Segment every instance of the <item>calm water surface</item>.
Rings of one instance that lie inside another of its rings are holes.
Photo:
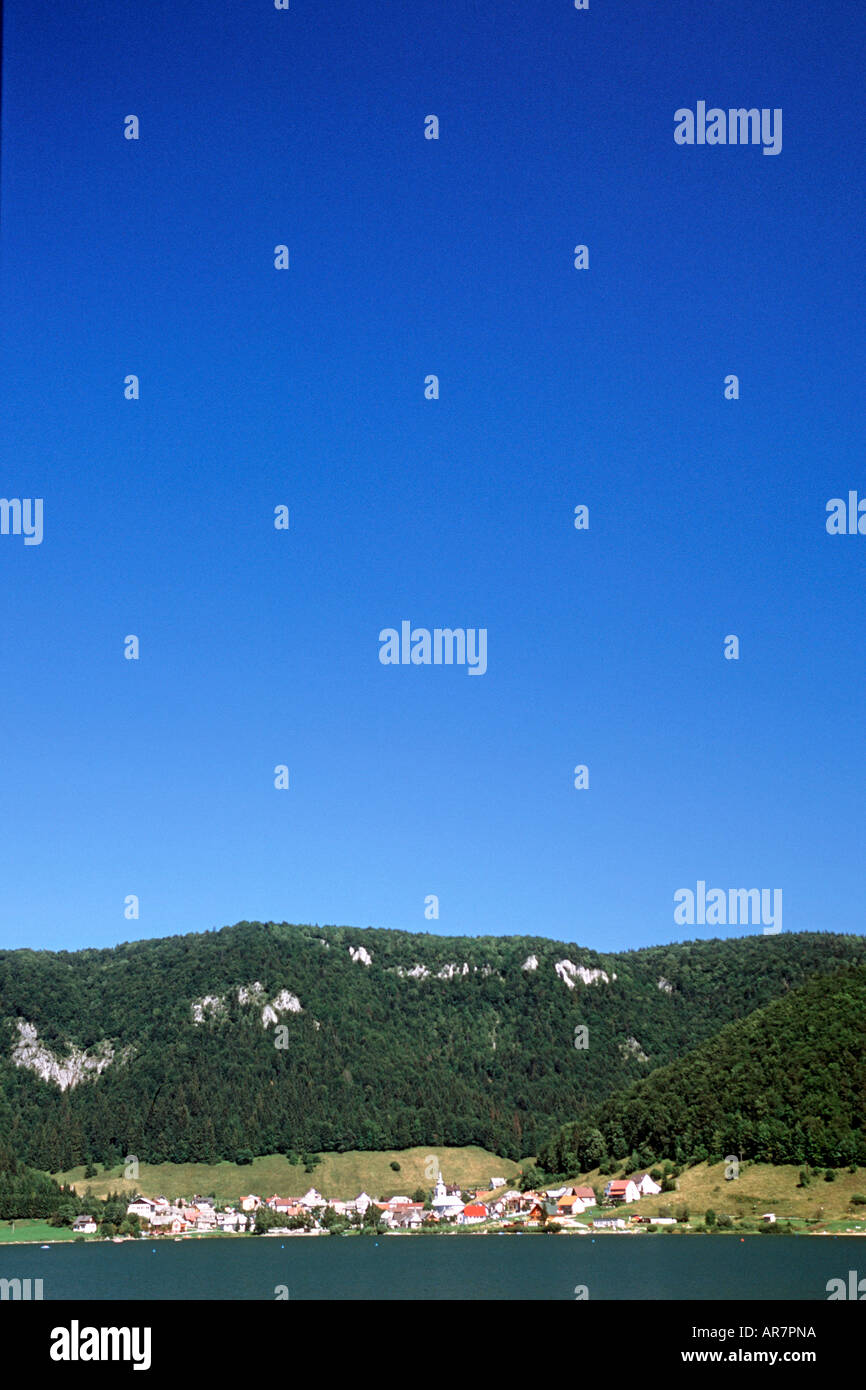
[[[590,1300],[644,1299],[827,1300],[826,1282],[855,1270],[866,1276],[866,1239],[780,1236],[728,1237],[576,1237],[455,1235],[371,1238],[230,1238],[161,1242],[58,1244],[46,1251],[34,1246],[0,1246],[0,1278],[43,1278],[43,1299],[272,1300],[278,1285],[287,1286],[290,1300],[330,1299],[411,1300],[574,1300],[575,1286],[586,1285]]]

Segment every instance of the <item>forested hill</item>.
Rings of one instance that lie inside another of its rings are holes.
[[[674,1061],[727,1025],[807,982],[850,963],[866,963],[866,938],[811,933],[700,941],[605,956],[538,937],[459,938],[381,930],[243,923],[219,931],[124,944],[112,949],[54,953],[19,950],[0,953],[0,1129],[23,1160],[54,1172],[89,1159],[109,1163],[131,1153],[148,1162],[215,1161],[244,1153],[477,1144],[515,1159],[532,1154],[567,1121],[583,1118],[655,1067]]]
[[[716,1161],[731,1154],[766,1162],[837,1167],[851,1163],[866,1164],[866,966],[839,969],[830,978],[819,977],[735,1023],[676,1062],[657,1069],[623,1095],[603,1103],[593,1123],[569,1125],[539,1154],[539,1163],[549,1172],[580,1171],[608,1156],[620,1160],[631,1154],[634,1169],[664,1158],[679,1162]]]

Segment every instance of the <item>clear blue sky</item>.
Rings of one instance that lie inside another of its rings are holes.
[[[828,537],[826,501],[866,487],[864,455],[862,88],[866,10],[848,0],[731,0],[722,6],[658,0],[433,5],[246,3],[49,6],[6,0],[3,99],[0,496],[45,499],[43,544],[1,535],[0,946],[73,948],[268,919],[467,933],[539,933],[607,951],[727,931],[675,926],[673,892],[689,885],[782,888],[785,929],[863,930],[866,536]],[[418,627],[486,627],[488,671],[380,665],[378,632],[406,618]],[[674,110],[707,105],[783,108],[783,150],[675,145]],[[740,636],[740,661],[722,658],[726,634]],[[141,637],[140,661],[122,658],[128,633]],[[126,374],[140,376],[141,400],[124,400]],[[589,765],[590,790],[573,789],[575,764]],[[440,920],[424,920],[425,895],[440,895]],[[575,244],[590,246],[590,270],[573,268]],[[740,400],[723,399],[726,374],[740,376]],[[576,504],[590,506],[590,530],[573,529]],[[140,920],[124,920],[125,895],[140,896]],[[274,789],[274,765],[289,765],[290,790]],[[290,531],[273,530],[277,504],[290,507]],[[122,138],[127,114],[140,117],[140,140]],[[423,399],[427,374],[440,376],[440,400]],[[290,270],[273,269],[278,243],[290,246]],[[440,140],[424,140],[426,115],[439,115]]]

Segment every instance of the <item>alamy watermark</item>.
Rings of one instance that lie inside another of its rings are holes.
[[[379,634],[379,662],[384,665],[462,665],[467,667],[469,675],[481,675],[487,671],[487,629],[413,628],[409,620],[402,620],[399,633],[395,628],[383,628]]]
[[[43,498],[17,498],[0,498],[0,535],[24,535],[24,545],[40,545],[43,539]]]
[[[857,1270],[848,1270],[847,1285],[844,1278],[838,1277],[829,1279],[825,1286],[829,1301],[847,1300],[862,1301],[866,1300],[866,1278],[859,1278]]]
[[[680,108],[675,113],[674,141],[680,145],[762,144],[764,155],[776,155],[782,151],[782,108],[751,108],[707,109],[706,101],[698,100],[694,112],[689,108]]]
[[[134,1371],[149,1370],[151,1362],[152,1329],[148,1327],[87,1326],[81,1327],[77,1319],[73,1319],[68,1327],[60,1325],[52,1329],[49,1356],[54,1361],[132,1362]]]
[[[674,921],[679,925],[763,925],[764,934],[776,934],[782,931],[782,889],[707,889],[705,881],[697,881],[696,891],[686,888],[677,889],[674,894]]]
[[[0,1278],[0,1300],[22,1301],[37,1300],[43,1300],[43,1279]]]
[[[827,518],[824,526],[828,534],[866,535],[866,498],[859,498],[857,490],[848,490],[847,501],[842,498],[831,498],[826,504]]]

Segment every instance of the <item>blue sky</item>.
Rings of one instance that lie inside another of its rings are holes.
[[[782,888],[785,929],[863,930],[865,537],[825,534],[826,501],[866,487],[863,457],[862,95],[863,10],[848,3],[593,0],[587,13],[565,3],[409,5],[168,3],[42,7],[6,0],[4,38],[0,407],[0,495],[44,499],[43,544],[0,535],[2,715],[0,947],[71,949],[262,919],[473,933],[537,933],[608,951],[731,930],[675,926],[672,894],[682,886]],[[378,633],[406,619],[419,627],[486,627],[489,669],[381,666]],[[697,104],[783,109],[783,150],[675,145],[673,112]],[[740,636],[740,661],[723,659],[726,634]],[[275,505],[290,507],[290,530],[273,530]],[[140,400],[123,399],[126,374],[140,376]],[[128,633],[141,638],[140,661],[122,657]],[[589,531],[573,529],[576,504],[590,506]],[[740,400],[724,400],[726,374],[740,376]],[[139,141],[122,138],[127,114],[140,117]],[[424,140],[426,115],[439,115],[440,140]],[[589,245],[590,269],[573,268],[577,243]],[[589,790],[572,786],[577,763],[590,767]],[[274,789],[275,765],[290,767],[290,789]],[[439,895],[439,921],[424,919],[426,895]],[[440,400],[423,398],[429,373],[440,376]],[[123,918],[127,894],[140,897],[139,920]],[[272,264],[279,243],[291,249],[287,272]]]

